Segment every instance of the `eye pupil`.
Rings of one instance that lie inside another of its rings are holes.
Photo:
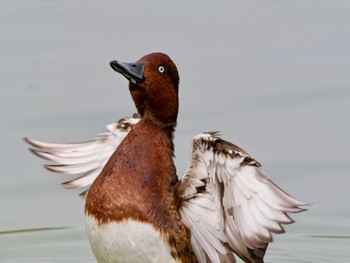
[[[163,66],[159,66],[158,69],[159,72],[162,73],[166,70],[165,69]]]

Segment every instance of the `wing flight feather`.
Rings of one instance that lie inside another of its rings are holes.
[[[43,142],[27,138],[23,139],[33,148],[30,148],[31,152],[44,159],[51,161],[53,163],[51,164],[44,165],[45,168],[53,172],[74,175],[78,175],[78,177],[66,182],[63,182],[62,185],[67,188],[77,188],[90,186],[101,171],[112,154],[134,125],[140,120],[141,116],[138,114],[134,114],[133,116],[120,119],[117,123],[109,124],[107,127],[107,132],[98,134],[94,140],[76,143],[51,143]],[[86,191],[82,195],[84,198]]]
[[[218,132],[209,132],[197,135],[193,141],[189,165],[183,177],[177,187],[176,193],[182,201],[180,211],[184,223],[192,232],[192,246],[197,256],[203,263],[207,262],[218,263],[225,261],[232,262],[232,251],[246,262],[262,262],[268,243],[272,242],[272,233],[284,233],[283,224],[294,223],[287,213],[294,213],[304,211],[303,207],[305,204],[290,196],[270,180],[261,169],[261,165],[242,149],[229,142],[222,140]]]

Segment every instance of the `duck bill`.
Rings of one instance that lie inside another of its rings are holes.
[[[116,71],[121,74],[125,77],[131,82],[135,84],[140,83],[144,81],[144,71],[145,63],[143,62],[126,63],[118,61],[110,61],[110,66]]]

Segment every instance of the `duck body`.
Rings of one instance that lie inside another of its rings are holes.
[[[176,258],[180,262],[194,262],[188,232],[182,222],[178,211],[173,188],[177,181],[176,171],[173,159],[173,149],[171,133],[162,127],[145,118],[136,124],[110,158],[102,172],[96,179],[89,190],[86,200],[85,211],[87,233],[94,253],[99,262],[136,262],[135,257],[146,263],[148,257],[150,262],[170,262]],[[155,250],[153,256],[148,249]],[[140,247],[148,248],[144,252]]]
[[[131,118],[123,118],[118,123],[107,126],[108,132],[101,134],[94,140],[82,143],[64,144],[47,143],[26,139],[34,148],[33,153],[57,164],[44,166],[51,171],[70,174],[83,173],[80,177],[62,184],[68,188],[92,186],[82,194],[86,197],[85,210],[85,222],[87,234],[96,259],[99,263],[134,262],[221,263],[236,262],[234,254],[247,263],[262,263],[268,245],[272,240],[272,233],[284,233],[283,225],[295,222],[287,214],[304,211],[305,204],[289,195],[270,180],[261,169],[261,165],[241,148],[220,138],[219,132],[206,132],[193,137],[189,164],[183,177],[178,180],[174,163],[174,152],[173,137],[177,121],[179,76],[176,66],[167,55],[160,53],[152,53],[133,63],[114,61],[110,63],[113,69],[129,80],[129,89],[138,113]]]

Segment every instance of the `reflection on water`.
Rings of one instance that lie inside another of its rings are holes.
[[[21,137],[28,136],[48,141],[71,141],[86,140],[105,130],[104,126],[134,112],[125,79],[115,75],[107,63],[114,59],[132,61],[151,51],[163,51],[169,54],[178,65],[181,77],[179,122],[176,137],[176,162],[179,174],[184,173],[191,138],[197,133],[208,130],[220,130],[226,138],[245,149],[263,164],[264,171],[283,188],[303,201],[312,203],[308,211],[293,216],[297,223],[286,227],[287,234],[275,236],[275,241],[268,250],[265,262],[347,262],[350,239],[349,175],[350,151],[350,90],[349,86],[350,36],[348,32],[350,6],[347,1],[331,1],[320,3],[316,0],[304,1],[223,1],[213,6],[211,1],[202,1],[200,9],[193,3],[166,3],[156,0],[147,3],[137,0],[120,2],[112,1],[99,5],[92,1],[1,1],[0,15],[2,38],[0,42],[0,66],[1,82],[0,110],[1,118],[0,163],[2,170],[0,177],[0,262],[95,262],[83,228],[83,201],[76,196],[82,191],[69,191],[60,187],[59,183],[69,180],[68,176],[50,174],[41,167],[42,162],[28,152]]]

